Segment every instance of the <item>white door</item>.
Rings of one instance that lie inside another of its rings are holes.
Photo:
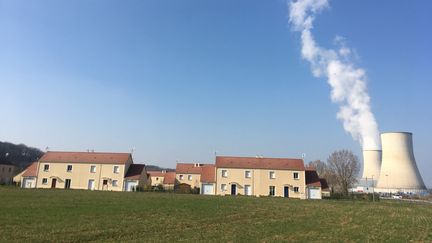
[[[213,195],[214,193],[214,185],[212,184],[203,184],[202,187],[202,194],[207,195]]]
[[[319,188],[308,188],[308,198],[311,199],[321,199],[321,193]]]
[[[34,186],[34,180],[30,178],[24,178],[23,183],[23,188],[33,188]]]
[[[250,195],[248,196],[252,195],[251,186],[249,185],[245,185],[244,187],[244,191],[245,195]]]
[[[88,182],[88,189],[90,190],[94,190],[94,180],[92,179],[91,178]]]
[[[126,181],[125,187],[126,191],[135,191],[135,190],[138,185],[139,184],[135,181]]]

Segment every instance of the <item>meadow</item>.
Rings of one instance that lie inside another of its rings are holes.
[[[315,200],[317,201],[275,198],[187,195],[183,194],[142,192],[113,192],[66,190],[28,190],[11,187],[0,187],[0,242],[78,242],[87,241],[110,242],[166,242],[170,241],[207,242],[270,242],[279,241],[302,242],[404,242],[409,241],[432,242],[432,205],[389,201],[371,202],[359,201]]]

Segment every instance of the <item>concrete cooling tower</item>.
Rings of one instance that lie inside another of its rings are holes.
[[[398,192],[410,192],[417,193],[427,190],[422,179],[415,160],[413,149],[412,133],[404,132],[390,132],[381,134],[382,150],[382,159],[380,176],[376,187],[376,191],[393,193]]]
[[[363,174],[362,179],[365,180],[372,180],[376,181],[379,179],[380,173],[382,155],[382,151],[380,150],[364,150],[363,153]]]

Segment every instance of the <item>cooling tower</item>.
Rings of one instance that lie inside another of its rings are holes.
[[[380,150],[364,150],[363,153],[363,174],[362,179],[365,180],[372,180],[376,181],[379,179],[380,173],[382,155],[382,151]]]
[[[418,170],[414,155],[413,148],[412,133],[402,132],[381,133],[382,151],[382,158],[381,171],[377,186],[377,191],[386,192],[420,192],[426,189],[425,185]]]

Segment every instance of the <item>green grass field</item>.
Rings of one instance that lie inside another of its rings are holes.
[[[131,241],[135,242],[152,241],[180,241],[247,242],[297,241],[306,242],[362,242],[373,241],[404,242],[409,241],[432,242],[432,205],[383,201],[379,202],[342,201],[322,200],[317,201],[297,200],[289,200],[280,198],[225,197],[213,196],[187,195],[164,193],[138,193],[65,190],[27,190],[8,187],[0,187],[0,241],[5,242],[53,241],[58,242],[93,241]]]

